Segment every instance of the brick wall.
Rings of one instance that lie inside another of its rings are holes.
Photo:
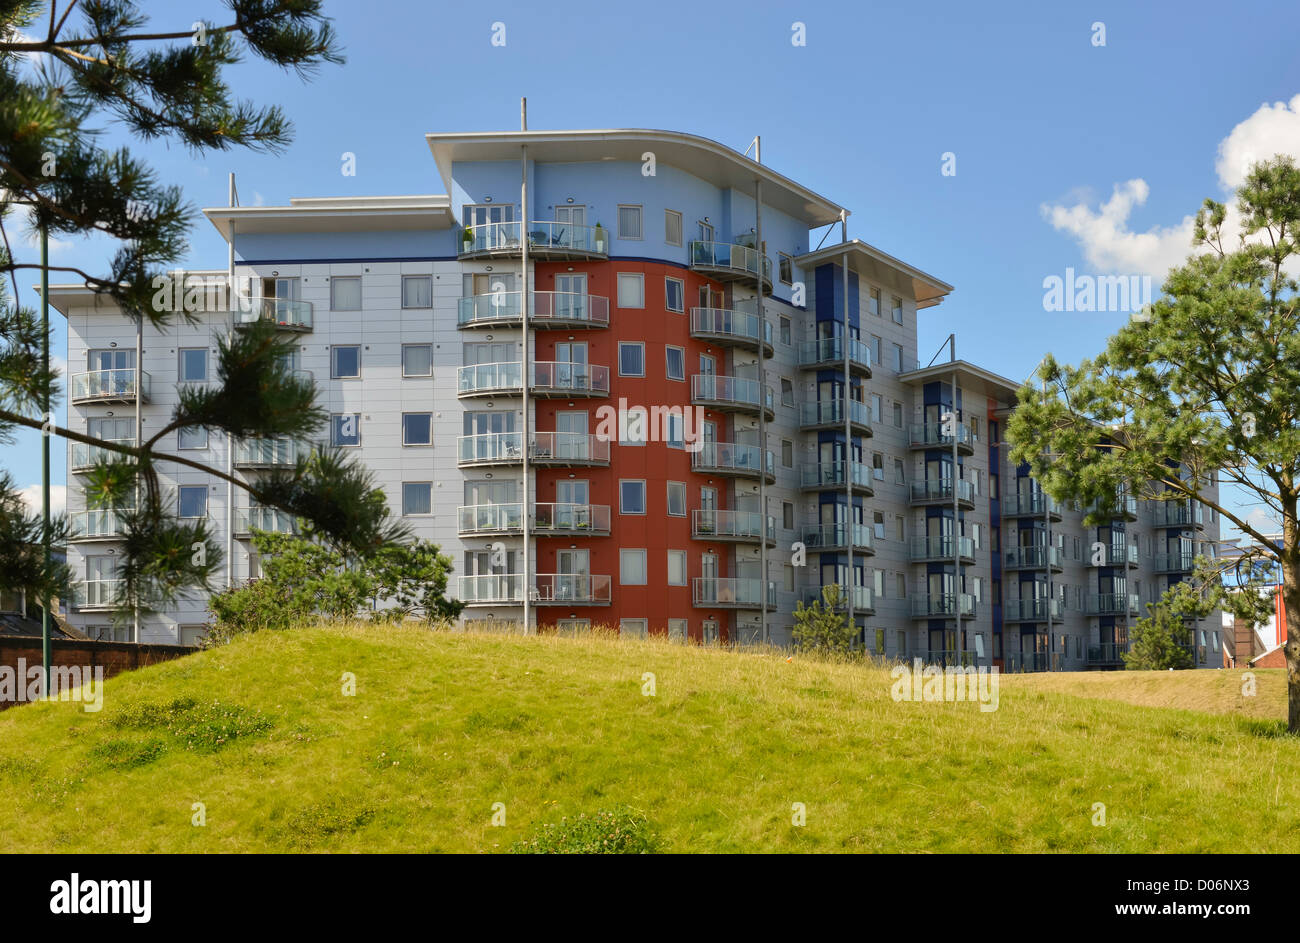
[[[59,639],[53,644],[52,661],[54,666],[69,667],[75,666],[93,668],[102,667],[105,680],[121,672],[173,659],[194,652],[195,648],[173,645],[169,645],[71,639]],[[0,665],[17,670],[19,659],[23,659],[28,668],[42,664],[41,638],[36,637],[0,637]],[[0,702],[0,710],[14,706],[14,702]]]

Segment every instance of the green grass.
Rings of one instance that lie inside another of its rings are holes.
[[[0,716],[0,851],[173,852],[296,851],[504,852],[552,823],[621,810],[641,814],[664,851],[1050,851],[1300,852],[1300,745],[1269,712],[1250,716],[1138,706],[1114,699],[1127,676],[1108,678],[1087,698],[1050,689],[1071,679],[1004,678],[999,710],[981,713],[976,704],[894,703],[888,672],[882,668],[646,642],[469,635],[355,626],[260,634],[216,650],[119,676],[108,682],[101,713],[58,701],[15,707]],[[1191,673],[1167,673],[1145,683],[1186,685]],[[1093,803],[1106,804],[1106,826],[1093,826]],[[793,803],[806,807],[806,826],[791,825]],[[657,697],[641,694],[645,672],[654,673]],[[342,695],[344,672],[356,675],[356,696]],[[204,804],[206,826],[192,826],[193,803]],[[505,806],[505,825],[492,826],[495,803]],[[1271,682],[1260,698],[1275,699],[1280,688]]]

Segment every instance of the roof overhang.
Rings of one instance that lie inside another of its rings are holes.
[[[854,239],[844,243],[839,243],[797,257],[794,261],[806,271],[826,262],[840,262],[847,252],[849,269],[872,281],[908,295],[919,309],[939,304],[947,294],[953,291],[953,286],[898,259],[869,244]]]
[[[454,222],[448,195],[415,195],[333,198],[291,198],[289,206],[245,206],[204,208],[203,212],[228,243],[236,235],[256,233],[355,232],[403,230],[409,231],[451,228]]]
[[[49,300],[52,307],[67,318],[70,309],[74,307],[92,307],[98,309],[107,309],[118,310],[118,304],[112,296],[102,291],[97,291],[84,284],[68,283],[50,284]],[[227,277],[226,270],[170,270],[167,275],[173,275],[178,271],[187,279],[194,278],[204,283],[225,284]],[[32,285],[32,291],[40,298],[40,285]]]
[[[958,384],[963,390],[1014,404],[1021,384],[962,360],[937,363],[926,367],[899,374],[899,379],[904,383],[917,385],[934,381],[950,381],[955,371]]]
[[[653,151],[657,163],[675,167],[723,188],[731,188],[750,193],[757,178],[763,181],[763,202],[812,228],[838,221],[847,210],[735,150],[710,139],[687,133],[648,129],[613,129],[605,130],[576,130],[455,133],[430,133],[425,136],[445,185],[451,191],[453,162],[518,160],[522,144],[528,146],[528,159],[542,162],[579,163],[602,161],[641,162],[646,151]]]

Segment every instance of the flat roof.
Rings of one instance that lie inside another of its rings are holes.
[[[947,294],[954,290],[953,286],[858,239],[853,239],[846,242],[841,242],[797,257],[794,261],[806,270],[826,262],[838,262],[845,253],[849,252],[849,268],[875,282],[909,294],[919,309],[939,304]]]
[[[1021,384],[963,360],[941,362],[925,367],[899,374],[899,378],[903,383],[918,384],[938,380],[949,380],[956,371],[961,388],[1001,400],[1009,399],[1008,405],[1014,405]]]
[[[77,304],[91,304],[95,307],[117,307],[115,299],[106,293],[94,290],[83,283],[59,283],[50,285],[50,306],[66,317],[70,308]],[[218,282],[224,284],[227,277],[227,270],[193,269],[170,269],[167,274],[173,274],[178,271],[185,277],[193,276],[208,281]],[[40,284],[31,286],[38,299],[41,293]]]
[[[656,129],[608,129],[604,130],[544,130],[481,132],[432,133],[424,135],[449,193],[452,185],[452,163],[458,161],[499,161],[520,159],[520,146],[526,143],[530,160],[565,163],[619,160],[640,163],[646,150],[653,150],[657,162],[676,167],[721,187],[750,192],[756,176],[764,182],[763,203],[805,223],[810,229],[838,221],[845,208],[721,143],[697,135]]]
[[[379,230],[408,230],[447,229],[455,225],[447,195],[397,195],[385,196],[292,198],[288,206],[245,206],[204,208],[203,213],[229,243],[236,234],[259,233],[330,232],[359,232]]]

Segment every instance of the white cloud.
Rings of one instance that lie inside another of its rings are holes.
[[[1099,272],[1129,275],[1149,275],[1161,282],[1170,268],[1181,263],[1194,251],[1191,244],[1194,214],[1184,216],[1179,222],[1166,226],[1154,226],[1142,233],[1132,229],[1129,222],[1134,209],[1145,205],[1151,191],[1146,179],[1136,178],[1114,185],[1111,197],[1095,209],[1087,197],[1080,197],[1071,203],[1045,204],[1040,208],[1044,217],[1056,230],[1074,237],[1089,264]],[[1219,144],[1216,161],[1218,181],[1227,197],[1240,185],[1251,162],[1270,158],[1279,153],[1289,154],[1300,160],[1300,94],[1290,101],[1261,106],[1255,113],[1235,126]],[[1224,238],[1237,233],[1239,216],[1229,199]]]
[[[254,200],[253,205],[259,207],[264,206],[265,204],[264,197],[260,192],[254,191]]]
[[[42,506],[42,485],[38,483],[19,489],[19,494],[32,512],[40,514]],[[66,486],[52,483],[50,487],[51,514],[62,514],[66,505]]]

